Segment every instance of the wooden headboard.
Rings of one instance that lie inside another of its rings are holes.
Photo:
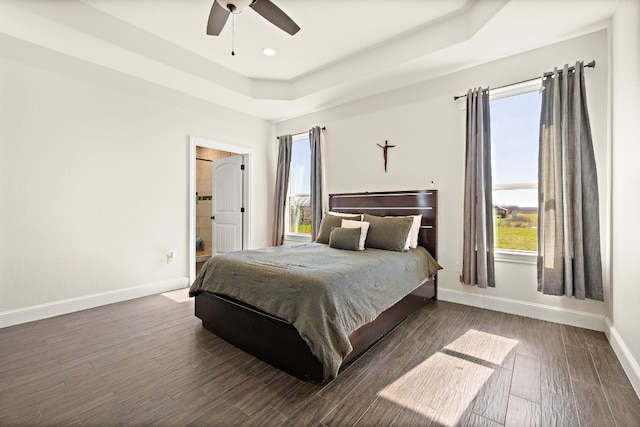
[[[400,191],[330,194],[329,199],[330,210],[339,212],[354,213],[368,213],[372,215],[383,216],[413,215],[422,214],[422,220],[418,243],[429,251],[433,257],[437,259],[437,190],[419,190],[415,191]]]

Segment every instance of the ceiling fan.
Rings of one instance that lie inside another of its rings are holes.
[[[270,22],[289,34],[293,35],[301,29],[292,19],[273,3],[269,0],[215,0],[212,6],[207,25],[207,35],[218,36],[225,25],[230,13],[236,14],[239,13],[248,6]]]

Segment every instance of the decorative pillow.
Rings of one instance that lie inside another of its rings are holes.
[[[359,245],[361,230],[360,228],[351,228],[333,227],[330,233],[329,240],[329,246],[333,248],[357,251],[359,250]]]
[[[366,247],[397,251],[404,251],[407,240],[413,221],[413,217],[381,217],[364,213],[363,220],[370,223],[369,229],[365,243]]]
[[[321,243],[328,244],[331,231],[332,227],[340,227],[342,219],[359,220],[361,215],[350,215],[338,216],[330,213],[326,213],[323,217],[320,226],[316,242]]]
[[[383,218],[401,218],[405,217],[412,218],[413,222],[405,243],[404,249],[405,251],[411,248],[416,248],[418,244],[419,233],[421,224],[422,216],[420,213],[419,215],[401,216],[386,216]]]
[[[343,219],[341,225],[342,228],[361,228],[359,246],[359,250],[365,250],[365,242],[369,227],[370,223],[366,222],[349,220]]]

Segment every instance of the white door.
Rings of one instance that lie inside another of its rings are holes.
[[[242,154],[229,157],[213,160],[212,165],[212,237],[213,255],[239,250],[243,249],[243,213],[244,209],[243,198],[243,183],[244,167]]]

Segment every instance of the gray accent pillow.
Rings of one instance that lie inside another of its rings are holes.
[[[360,221],[360,215],[340,215],[342,216],[333,215],[329,213],[325,213],[322,219],[316,242],[321,243],[328,244],[331,231],[333,227],[340,227],[343,219]]]
[[[333,227],[330,233],[329,240],[329,246],[333,248],[349,250],[355,251],[359,251],[359,245],[361,230],[360,228],[353,228]]]
[[[381,217],[368,214],[364,214],[363,221],[370,222],[370,226],[365,243],[365,247],[396,251],[404,251],[408,235],[411,229],[413,221],[412,217]]]

